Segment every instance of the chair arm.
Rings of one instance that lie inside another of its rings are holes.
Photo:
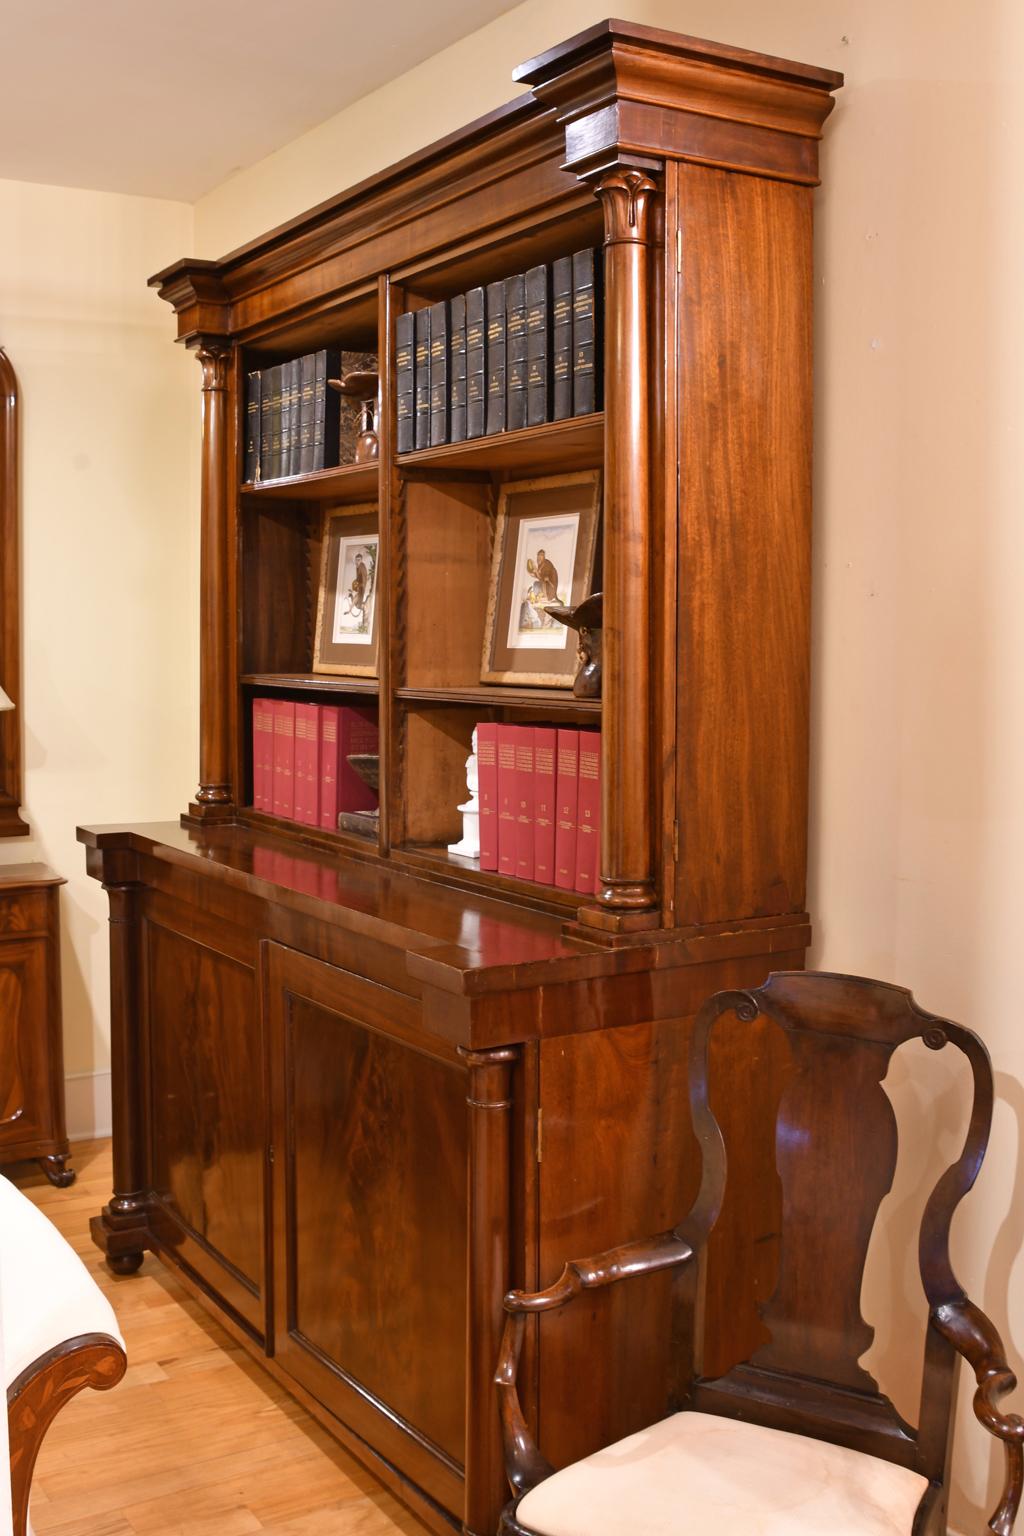
[[[640,1275],[655,1273],[681,1264],[694,1257],[691,1245],[671,1231],[567,1264],[558,1280],[540,1292],[509,1291],[504,1300],[507,1316],[494,1380],[498,1391],[507,1476],[514,1493],[523,1494],[554,1471],[530,1436],[517,1390],[517,1376],[527,1316],[561,1307],[586,1289],[601,1287]]]
[[[995,1400],[1016,1389],[1017,1381],[1007,1362],[1001,1337],[994,1325],[982,1311],[966,1298],[941,1304],[932,1309],[931,1322],[973,1369],[977,1385],[973,1405],[976,1417],[987,1430],[1004,1444],[1006,1468],[1002,1498],[987,1524],[997,1536],[1010,1536],[1024,1489],[1024,1418],[1017,1414],[1005,1414],[996,1405]]]

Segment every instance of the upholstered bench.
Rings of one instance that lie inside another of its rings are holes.
[[[48,1427],[63,1405],[86,1385],[101,1390],[114,1386],[126,1371],[126,1354],[113,1309],[69,1244],[43,1214],[8,1180],[0,1175],[0,1367],[7,1393],[11,1500],[14,1536],[27,1536],[30,1486],[37,1454]],[[7,1511],[7,1487],[0,1494],[0,1531]]]

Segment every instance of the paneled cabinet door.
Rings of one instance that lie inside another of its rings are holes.
[[[466,1343],[467,1141],[466,1071],[452,1047],[421,1032],[417,999],[279,946],[270,944],[268,971],[273,1161],[275,1354],[280,1364],[347,1426],[445,1508],[462,1517],[465,1427]]]
[[[0,945],[0,1153],[13,1147],[21,1158],[49,1152],[56,1131],[50,1078],[49,1003],[47,988],[47,939],[39,937],[7,938]]]

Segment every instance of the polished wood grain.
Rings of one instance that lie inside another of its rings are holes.
[[[16,707],[0,713],[0,836],[25,836],[31,830],[20,814],[22,787],[22,739],[20,557],[19,394],[14,366],[0,346],[0,685]]]
[[[59,1188],[73,1183],[75,1172],[68,1165],[69,1147],[66,1130],[61,996],[59,891],[64,880],[43,864],[8,865],[0,869],[0,1165],[30,1157],[38,1159],[48,1178]]]
[[[89,1214],[112,1180],[110,1142],[74,1144],[80,1179],[72,1191],[54,1191],[33,1165],[14,1166],[6,1172],[48,1216],[74,1248],[115,1309],[129,1357],[128,1371],[116,1390],[100,1395],[84,1391],[61,1412],[46,1436],[33,1479],[32,1522],[38,1536],[192,1536],[361,1536],[422,1536],[427,1527],[332,1437],[269,1370],[256,1368],[247,1349],[190,1292],[175,1270],[148,1257],[140,1274],[127,1281],[112,1275],[88,1237]]]

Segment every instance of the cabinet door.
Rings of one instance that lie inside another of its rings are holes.
[[[0,1151],[17,1148],[22,1156],[31,1156],[38,1145],[40,1152],[50,1152],[54,1130],[49,1058],[46,938],[14,938],[0,943]]]
[[[275,1350],[279,1362],[343,1422],[441,1505],[461,1517],[465,1421],[466,1344],[467,1140],[466,1070],[451,1046],[421,1034],[417,999],[272,944],[268,968],[274,1160]]]
[[[262,1028],[254,967],[215,946],[217,935],[210,933],[205,944],[149,916],[144,925],[145,986],[150,1114],[149,1181],[152,1192],[151,1225],[159,1241],[192,1270],[257,1336],[265,1331],[264,1184],[267,1139]],[[221,941],[230,946],[226,929]]]

